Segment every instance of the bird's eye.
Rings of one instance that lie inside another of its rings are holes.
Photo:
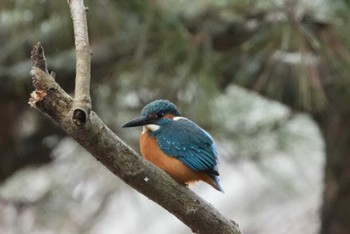
[[[162,112],[161,112],[157,114],[157,117],[160,118],[164,117],[165,114]]]

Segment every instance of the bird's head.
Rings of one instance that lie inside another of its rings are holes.
[[[172,119],[172,118],[177,116],[181,116],[180,112],[178,111],[176,106],[174,104],[167,100],[155,100],[144,107],[141,112],[141,116],[134,119],[128,122],[121,127],[125,127],[148,126],[150,130],[154,131],[155,130],[159,129],[159,127],[163,124],[167,122],[166,119]]]

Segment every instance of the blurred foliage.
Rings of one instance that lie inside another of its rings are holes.
[[[110,99],[114,100],[113,92],[120,98],[126,95],[123,91],[130,92],[130,84],[137,95],[138,102],[140,106],[157,97],[163,96],[176,101],[193,105],[202,96],[218,94],[218,89],[225,88],[233,82],[247,86],[270,97],[297,108],[311,110],[322,110],[327,104],[327,96],[324,90],[324,85],[333,85],[333,80],[337,80],[335,89],[348,83],[348,68],[350,57],[343,45],[348,46],[344,31],[347,20],[346,5],[339,0],[330,3],[321,0],[317,1],[219,1],[166,3],[155,1],[86,1],[85,5],[89,7],[88,19],[90,36],[93,52],[93,72],[94,82],[102,83],[112,90]],[[21,76],[13,70],[19,62],[28,61],[28,54],[33,44],[39,39],[44,45],[49,59],[49,66],[72,85],[72,77],[74,73],[73,41],[72,26],[67,5],[54,1],[37,0],[25,1],[5,1],[1,2],[0,41],[4,46],[0,58],[3,73],[16,78],[26,76],[24,72]]]

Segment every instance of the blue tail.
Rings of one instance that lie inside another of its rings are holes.
[[[219,178],[217,176],[211,175],[210,176],[213,180],[215,183],[217,187],[216,189],[219,191],[222,191],[220,192],[224,193],[224,191],[221,186],[219,182]]]

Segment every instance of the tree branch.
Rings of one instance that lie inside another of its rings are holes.
[[[77,126],[81,126],[85,124],[88,119],[91,108],[90,87],[90,78],[91,56],[91,52],[89,44],[87,23],[86,14],[87,9],[84,5],[82,0],[68,0],[69,5],[73,22],[76,53],[76,67],[75,90],[75,94],[73,116],[73,121]]]
[[[189,189],[177,183],[168,175],[157,167],[142,158],[132,149],[128,146],[103,123],[95,112],[91,111],[89,118],[86,119],[86,123],[82,125],[76,124],[72,116],[75,110],[75,101],[55,82],[54,77],[41,68],[47,67],[43,49],[39,43],[33,47],[32,53],[33,67],[31,71],[34,86],[36,90],[32,92],[29,103],[32,107],[37,109],[51,117],[63,130],[81,145],[112,172],[132,187],[166,209],[173,214],[196,233],[206,234],[219,233],[224,234],[228,233],[233,234],[237,234],[241,233],[237,224],[233,221],[226,218],[213,207]],[[77,8],[70,11],[84,12],[82,0],[80,4],[73,4],[76,0],[71,0],[69,3],[71,8]],[[73,27],[84,27],[84,24],[75,23]],[[89,65],[86,71],[82,71],[82,74],[90,73]],[[77,76],[78,76],[79,65],[77,61]],[[83,29],[75,29],[76,33]]]

